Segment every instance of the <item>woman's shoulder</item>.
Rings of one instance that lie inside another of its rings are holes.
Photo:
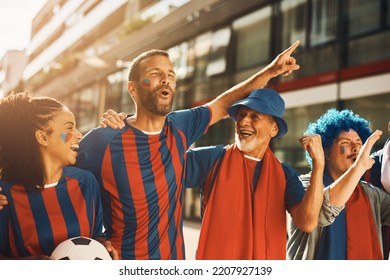
[[[95,177],[90,171],[82,169],[78,167],[72,166],[65,166],[63,170],[63,177],[74,178],[78,180],[82,180],[83,179],[88,180],[95,179]]]

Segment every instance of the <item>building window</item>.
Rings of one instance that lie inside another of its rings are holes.
[[[209,55],[212,43],[212,32],[208,32],[198,36],[195,40],[195,44],[194,48],[196,60],[195,61],[195,79],[198,80],[203,80],[206,76],[206,70],[207,68]]]
[[[211,145],[217,145],[222,144],[226,145],[234,142],[234,133],[235,135],[234,123],[231,118],[227,118],[222,120],[210,127],[208,132],[199,139],[196,142],[196,146],[199,147]]]
[[[386,7],[387,8],[386,15],[386,19],[387,27],[390,27],[390,0],[387,0]]]
[[[134,114],[135,112],[135,105],[133,100],[128,91],[127,86],[127,82],[126,83],[122,83],[121,98],[121,111],[126,113],[129,114]],[[127,81],[127,73],[129,71],[125,71],[124,76],[126,76],[125,81]]]
[[[211,76],[225,72],[227,67],[227,51],[229,46],[231,35],[231,29],[227,27],[219,30],[213,33],[212,38],[212,42],[210,54],[209,58],[209,62],[206,69],[206,75]]]
[[[266,62],[268,62],[270,54],[270,43],[271,21],[271,7],[268,6],[259,10],[240,18],[233,22],[233,31],[235,35],[235,43],[236,47],[235,56],[235,67],[238,71],[250,68]]]
[[[285,0],[281,2],[281,6],[282,18],[281,16],[282,24],[282,44],[283,50],[289,46],[297,40],[300,40],[300,46],[305,48],[306,44],[306,37],[307,15],[306,9],[307,5],[307,0]]]
[[[190,52],[189,44],[188,42],[184,42],[171,48],[168,51],[170,58],[175,69],[177,82],[178,81],[183,80],[192,76],[194,69],[193,61],[192,60],[192,64],[189,58],[189,50]]]
[[[348,44],[348,66],[355,66],[369,63],[379,61],[385,59],[390,59],[390,31],[388,31],[352,40]]]
[[[355,113],[366,119],[370,122],[370,127],[374,132],[377,128],[383,131],[383,136],[376,142],[374,149],[375,150],[382,148],[388,136],[387,132],[388,126],[389,121],[390,121],[388,113],[390,109],[390,93],[385,93],[387,94],[373,95],[354,99],[346,100],[344,102],[345,107],[351,110]]]
[[[122,109],[121,107],[123,91],[124,85],[127,80],[127,77],[123,75],[123,71],[119,71],[107,76],[108,85],[107,83],[105,106],[104,111],[108,111],[106,110],[111,109],[118,111]]]
[[[375,30],[379,29],[380,26],[381,0],[348,0],[349,28],[349,35],[350,37],[366,33]]]
[[[311,46],[316,46],[330,41],[335,40],[336,36],[337,16],[337,0],[313,0],[312,3],[310,40]]]
[[[176,96],[173,105],[173,110],[178,109],[191,107],[194,101],[192,97],[192,92],[194,87],[192,83],[196,66],[196,56],[195,45],[196,47],[195,39],[183,42],[178,45],[171,47],[168,52],[176,73]],[[199,38],[198,43],[199,45]]]
[[[79,92],[79,97],[77,113],[78,115],[78,126],[79,130],[83,133],[91,129],[97,125],[98,116],[99,88],[98,84],[93,86],[83,89]]]
[[[349,37],[351,38],[348,42],[348,56],[347,67],[356,66],[379,61],[381,60],[390,58],[390,33],[388,29],[390,18],[390,0],[349,0],[348,7]]]

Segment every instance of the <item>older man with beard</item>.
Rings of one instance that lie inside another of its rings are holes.
[[[235,121],[235,145],[197,148],[187,152],[187,163],[186,186],[202,185],[202,223],[196,259],[286,259],[286,209],[297,228],[304,234],[308,234],[319,226],[329,226],[336,218],[338,213],[332,207],[328,199],[328,190],[323,191],[324,154],[320,135],[315,133],[307,133],[299,140],[312,162],[312,172],[306,183],[306,193],[297,172],[285,163],[281,163],[273,154],[269,146],[270,141],[287,133],[287,125],[283,119],[284,101],[276,92],[270,89],[259,89],[252,92],[247,98],[237,102],[228,109],[229,116]],[[342,178],[329,182],[331,188],[337,191],[340,187],[353,188],[356,184],[356,176],[363,175],[362,171],[356,175],[356,170],[347,170]],[[366,170],[373,164],[369,156],[369,151],[379,136],[375,134],[355,163],[360,170]]]
[[[313,175],[306,193],[296,171],[286,163],[281,163],[275,156],[269,146],[271,141],[284,135],[287,131],[287,125],[283,118],[285,107],[284,101],[277,92],[271,89],[256,89],[246,98],[233,104],[228,110],[228,114],[235,122],[235,143],[227,146],[220,145],[193,149],[187,152],[186,187],[202,186],[202,223],[196,258],[201,259],[254,259],[277,260],[286,259],[286,210],[290,212],[294,220],[301,230],[309,232],[317,225],[320,210],[323,200],[322,174],[324,165],[324,158],[321,148],[321,138],[317,135],[304,135],[300,140],[302,145],[310,154],[313,160]]]

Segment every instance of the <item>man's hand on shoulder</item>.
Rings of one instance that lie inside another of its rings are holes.
[[[125,120],[127,116],[124,112],[118,113],[115,111],[111,109],[110,109],[104,113],[101,118],[98,126],[102,128],[109,127],[113,129],[120,129],[124,127],[125,125],[124,120]]]

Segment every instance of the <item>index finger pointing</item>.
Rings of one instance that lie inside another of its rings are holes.
[[[288,48],[283,51],[282,54],[285,55],[291,55],[294,50],[299,46],[300,42],[298,39],[297,41]]]

